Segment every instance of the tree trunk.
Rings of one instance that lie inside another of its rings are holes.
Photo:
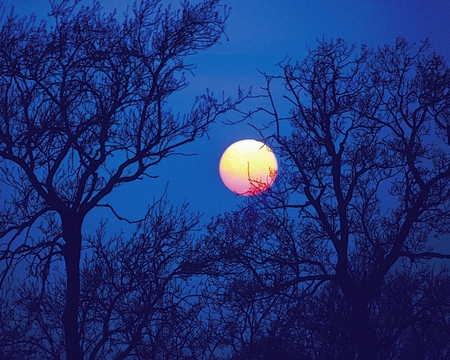
[[[369,306],[373,298],[372,294],[370,293],[375,285],[369,286],[356,286],[351,280],[346,271],[342,271],[342,268],[339,277],[341,290],[343,291],[347,303],[350,307],[350,328],[348,330],[357,349],[357,359],[369,360],[373,360],[377,359],[380,350],[381,344],[370,318],[370,313]]]
[[[380,349],[380,345],[381,345],[373,325],[370,320],[370,313],[366,302],[352,304],[352,318],[351,326],[352,336],[357,347],[358,359],[371,360],[376,360]]]
[[[78,328],[78,314],[80,290],[80,268],[81,246],[82,237],[81,236],[81,230],[82,220],[72,214],[62,219],[63,235],[65,242],[64,253],[64,257],[66,268],[67,279],[66,298],[65,308],[62,317],[62,321],[64,330],[67,360],[82,360],[83,357],[80,345],[80,340]]]

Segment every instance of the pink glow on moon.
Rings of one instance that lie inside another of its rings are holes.
[[[278,168],[276,157],[270,148],[262,142],[254,140],[241,140],[230,145],[225,151],[220,159],[219,170],[221,178],[226,187],[235,193],[240,195],[249,196],[260,194],[269,188],[275,180]]]

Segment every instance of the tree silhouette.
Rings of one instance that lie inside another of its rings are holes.
[[[217,0],[206,0],[196,5],[184,2],[179,10],[163,9],[158,0],[138,1],[120,23],[113,14],[105,15],[97,1],[92,7],[77,8],[78,1],[63,0],[52,4],[53,25],[49,28],[45,22],[38,23],[34,17],[20,19],[12,13],[3,20],[0,36],[0,132],[1,181],[4,189],[0,219],[1,259],[4,264],[0,279],[2,284],[22,260],[29,260],[31,271],[42,275],[43,290],[54,258],[63,258],[66,278],[62,321],[67,359],[82,359],[79,322],[80,260],[83,243],[81,229],[87,214],[97,206],[107,206],[118,217],[116,210],[101,201],[117,187],[149,175],[149,169],[176,151],[179,147],[204,135],[218,115],[235,107],[229,98],[219,102],[210,94],[197,97],[190,113],[182,116],[173,113],[167,105],[170,95],[188,86],[183,73],[191,71],[192,67],[184,62],[184,58],[217,43],[224,31],[224,23],[228,15],[226,8],[221,16]]]
[[[205,316],[206,302],[201,297],[199,282],[193,280],[182,271],[180,259],[190,257],[195,231],[199,224],[200,215],[188,214],[186,204],[179,209],[169,207],[166,195],[158,201],[152,204],[143,220],[137,224],[135,232],[130,237],[122,233],[107,240],[105,223],[101,224],[95,235],[87,237],[84,242],[90,250],[85,256],[81,270],[81,281],[79,319],[80,345],[85,359],[115,359],[133,358],[146,359],[207,359],[214,351],[213,331],[208,330],[209,323]],[[56,279],[48,282],[46,292],[40,292],[38,279],[29,279],[20,286],[11,287],[15,294],[3,298],[4,314],[10,313],[10,317],[2,316],[4,333],[1,356],[9,356],[21,349],[20,358],[38,358],[59,359],[64,357],[64,339],[61,318],[66,287],[63,275]]]
[[[423,344],[423,355],[432,356],[427,346],[436,346],[434,355],[448,356],[448,346],[437,337],[434,344],[431,328],[439,322],[442,332],[448,334],[449,298],[447,292],[433,285],[435,275],[448,289],[449,275],[430,272],[423,276],[425,264],[435,259],[450,259],[450,254],[433,251],[432,241],[442,241],[439,236],[449,233],[450,181],[450,70],[442,57],[430,51],[428,41],[417,47],[399,37],[393,46],[387,45],[374,50],[364,46],[358,51],[343,40],[321,41],[301,63],[285,62],[279,64],[282,74],[277,76],[265,75],[268,106],[255,110],[259,115],[266,114],[271,118],[270,126],[260,130],[263,137],[268,127],[275,132],[265,137],[282,161],[276,186],[265,194],[249,200],[243,209],[217,218],[209,225],[209,231],[193,260],[218,282],[214,289],[232,315],[224,320],[232,322],[244,302],[248,308],[268,309],[268,314],[260,311],[256,330],[242,321],[252,318],[241,310],[241,321],[233,322],[244,327],[249,337],[241,339],[241,350],[257,341],[267,344],[295,333],[306,358],[352,358],[373,359],[384,356],[389,358],[411,356],[411,351],[405,350],[407,342],[415,352]],[[283,297],[284,311],[270,311],[271,303],[278,297]],[[426,298],[428,290],[435,303],[415,302],[414,298]],[[417,290],[415,278],[421,276],[427,289]],[[431,342],[416,341],[423,330]],[[395,311],[405,311],[405,319],[396,318]],[[269,358],[236,354],[237,358]],[[411,298],[408,307],[401,303]],[[290,107],[289,114],[283,115],[286,107]],[[395,299],[395,291],[402,300]]]
[[[201,358],[203,347],[195,343],[202,330],[198,314],[204,309],[196,291],[197,284],[189,281],[180,267],[180,259],[187,257],[192,249],[191,245],[194,240],[194,231],[199,222],[199,216],[188,214],[186,205],[179,210],[172,207],[168,208],[167,196],[151,206],[145,220],[141,222],[130,239],[121,236],[111,238],[107,243],[103,238],[103,230],[91,241],[94,249],[94,257],[87,259],[82,273],[81,328],[90,330],[81,332],[87,335],[82,339],[85,349],[91,349],[89,359],[110,358],[121,359],[131,355],[136,355],[142,359],[176,358]]]

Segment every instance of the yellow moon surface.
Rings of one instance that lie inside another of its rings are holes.
[[[236,142],[229,146],[225,151],[220,159],[219,170],[222,181],[230,190],[239,195],[250,196],[256,195],[263,192],[269,188],[275,179],[278,168],[277,160],[272,150],[266,145],[259,141],[247,139]]]

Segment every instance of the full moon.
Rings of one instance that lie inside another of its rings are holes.
[[[238,195],[249,196],[260,194],[269,188],[275,180],[278,168],[276,157],[270,148],[262,142],[248,139],[239,141],[234,143],[227,148],[220,159],[219,170],[221,178],[226,187]]]

